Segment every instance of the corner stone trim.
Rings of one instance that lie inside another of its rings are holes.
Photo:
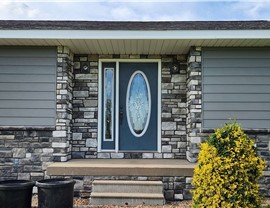
[[[62,46],[58,46],[57,51],[57,111],[56,126],[56,130],[52,132],[54,139],[54,141],[52,145],[54,149],[53,157],[55,161],[66,161],[71,159],[71,147],[70,143],[71,137],[71,127],[70,125],[72,117],[72,101],[73,79],[74,77],[72,63],[73,59],[73,55],[67,47]]]
[[[199,145],[202,141],[199,135],[201,133],[202,107],[202,83],[201,52],[201,47],[191,47],[188,59],[187,78],[187,120],[186,124],[187,128],[187,159],[191,162],[197,162],[198,155],[199,151]]]

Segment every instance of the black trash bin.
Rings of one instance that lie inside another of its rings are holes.
[[[33,187],[35,183],[31,181],[25,180],[8,180],[6,181],[0,181],[0,208],[31,208],[32,194]]]
[[[36,185],[38,188],[38,208],[71,208],[73,207],[73,203],[74,187],[75,181],[71,179],[47,179],[45,180],[38,181],[37,180]]]

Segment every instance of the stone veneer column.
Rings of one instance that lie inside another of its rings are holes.
[[[57,110],[56,129],[53,133],[52,148],[54,149],[53,156],[53,161],[68,161],[71,157],[71,142],[70,144],[71,136],[71,131],[72,109],[72,99],[73,77],[73,69],[72,65],[73,55],[69,49],[69,48],[62,46],[58,46],[57,51]]]
[[[202,141],[200,135],[201,131],[202,113],[202,83],[201,52],[201,47],[191,47],[188,59],[187,78],[187,121],[186,126],[187,124],[187,159],[191,162],[197,162],[197,159],[199,151],[199,145]]]
[[[74,71],[75,77],[74,81],[73,102],[73,127],[72,154],[72,158],[76,159],[81,158],[97,158],[97,144],[98,146],[97,137],[98,115],[98,55],[90,55],[76,54],[74,57]],[[88,64],[89,68],[89,71],[85,72],[81,70],[83,64]]]
[[[161,82],[162,90],[162,113],[161,117],[162,121],[162,158],[170,158],[185,159],[186,157],[186,106],[186,67],[187,69],[186,56],[184,55],[180,55],[176,56],[172,56],[162,57],[162,84]],[[180,71],[176,73],[171,73],[171,67],[172,63],[177,61],[180,67]]]

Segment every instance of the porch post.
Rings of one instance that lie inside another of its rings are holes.
[[[71,159],[71,142],[70,144],[71,136],[71,131],[72,109],[72,100],[73,78],[73,70],[72,63],[73,55],[69,49],[69,48],[62,46],[58,46],[57,51],[57,93],[56,102],[57,106],[56,108],[57,112],[56,123],[56,129],[53,133],[52,148],[53,146],[53,161],[66,161]]]
[[[187,77],[187,153],[186,151],[187,160],[191,162],[197,162],[197,159],[199,151],[199,145],[202,141],[199,135],[201,133],[202,111],[202,74],[201,61],[202,57],[201,51],[201,47],[191,47],[189,54],[188,60]]]

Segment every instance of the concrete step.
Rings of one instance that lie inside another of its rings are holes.
[[[138,205],[142,204],[151,205],[163,205],[164,203],[164,198],[163,194],[143,193],[108,193],[105,192],[101,193],[92,193],[91,196],[90,203],[93,205]]]
[[[95,180],[93,183],[92,191],[96,193],[108,192],[117,193],[162,193],[163,189],[163,183],[160,181],[138,181],[114,180]]]
[[[142,204],[153,205],[164,205],[163,184],[161,181],[138,181],[116,180],[95,180],[93,182],[92,191],[91,195],[90,200],[91,205],[104,205],[108,204],[117,205],[138,205]]]

